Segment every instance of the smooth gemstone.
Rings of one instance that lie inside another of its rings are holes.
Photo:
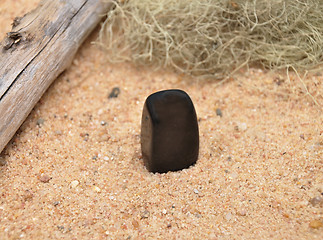
[[[181,90],[173,89],[175,90],[166,90],[154,93],[147,98],[143,109],[141,131],[141,146],[144,163],[149,171],[163,173],[170,171],[175,171],[187,168],[196,163],[198,157],[199,147],[199,134],[197,118],[194,106],[190,98],[187,93]]]

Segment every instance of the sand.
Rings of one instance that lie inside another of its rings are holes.
[[[242,71],[232,79],[222,84],[210,81],[206,82],[167,72],[139,68],[127,63],[116,65],[106,63],[104,52],[91,43],[98,35],[97,29],[80,49],[71,67],[55,81],[36,106],[0,157],[0,239],[323,239],[323,156],[322,74],[309,75],[303,82],[292,73],[289,80],[284,73],[270,72],[256,68]],[[199,119],[200,145],[199,159],[195,166],[181,171],[162,174],[150,174],[143,165],[140,146],[140,126],[143,104],[148,95],[158,90],[180,88],[191,96]],[[39,0],[2,0],[0,4],[0,36],[4,37],[14,17],[22,15],[36,6]],[[107,98],[114,86],[121,88],[118,98]],[[314,98],[322,106],[317,105],[307,93],[303,83]],[[222,117],[217,114],[217,109],[221,109]]]

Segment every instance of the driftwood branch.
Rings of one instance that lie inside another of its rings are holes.
[[[111,6],[111,2],[104,2],[100,0],[43,0],[36,9],[21,18],[16,18],[13,23],[13,27],[11,32],[7,33],[7,37],[0,43],[0,153],[21,125],[35,105],[49,86],[70,64],[75,54],[79,47],[92,30],[97,26],[101,19]]]

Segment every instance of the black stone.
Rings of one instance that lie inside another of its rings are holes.
[[[199,132],[196,114],[194,106],[189,96],[183,90],[166,90],[152,94],[147,98],[143,109],[141,131],[141,146],[144,163],[149,171],[163,173],[170,171],[175,171],[184,169],[196,163],[198,157],[199,147]]]

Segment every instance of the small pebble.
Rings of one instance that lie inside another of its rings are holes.
[[[323,227],[323,222],[319,220],[314,220],[309,223],[309,227],[314,229],[318,229],[322,227]]]
[[[108,97],[109,98],[117,98],[120,93],[120,88],[116,87],[115,88],[114,87]]]
[[[80,133],[81,138],[82,137],[84,141],[88,141],[89,137],[89,133]]]
[[[41,118],[40,117],[37,121],[37,125],[39,125],[39,126],[44,124],[44,122],[45,120]]]
[[[34,196],[30,190],[26,190],[23,196],[24,201],[31,201],[32,200]]]
[[[242,210],[239,210],[237,214],[241,216],[246,216],[247,213],[245,209],[240,209]]]
[[[3,166],[5,166],[7,164],[6,160],[2,157],[0,157],[0,167]]]
[[[288,213],[284,213],[282,214],[285,218],[289,218],[290,217]]]
[[[167,214],[167,210],[165,209],[163,209],[162,212],[165,216]]]
[[[64,229],[64,226],[57,226],[58,230],[63,231],[64,231],[65,227]]]
[[[102,121],[99,123],[103,126],[107,125],[107,123],[108,122]]]
[[[221,109],[217,108],[216,111],[216,115],[222,117],[223,115]]]
[[[62,135],[63,134],[61,130],[56,130],[55,133],[57,135]]]
[[[71,188],[75,188],[79,185],[79,181],[77,180],[75,180],[71,182],[70,185]]]
[[[60,201],[54,201],[53,204],[55,206],[59,205],[60,203]]]
[[[236,128],[235,126],[235,130],[240,131],[245,131],[247,128],[247,124],[245,123],[238,122]]]
[[[132,222],[132,226],[133,224],[134,229],[138,229],[139,227],[139,222],[138,221],[134,219]]]
[[[198,189],[195,189],[193,190],[195,194],[198,194],[199,193]]]
[[[94,185],[93,189],[95,192],[100,193],[101,191],[101,189],[99,187],[95,186]]]
[[[320,196],[316,196],[318,197],[315,197],[309,200],[310,204],[315,207],[318,206],[323,206],[323,198]]]
[[[228,221],[232,219],[232,214],[231,213],[227,213],[225,216],[225,219]]]
[[[274,81],[279,87],[283,82],[284,84],[284,80],[278,77],[277,76],[274,80]]]
[[[115,200],[116,199],[115,196],[111,196],[113,195],[109,196],[110,201],[111,200]]]
[[[150,212],[146,209],[141,213],[141,219],[148,218],[150,216]]]
[[[44,183],[48,183],[52,178],[45,174],[43,175],[41,175],[39,179],[40,181]]]

